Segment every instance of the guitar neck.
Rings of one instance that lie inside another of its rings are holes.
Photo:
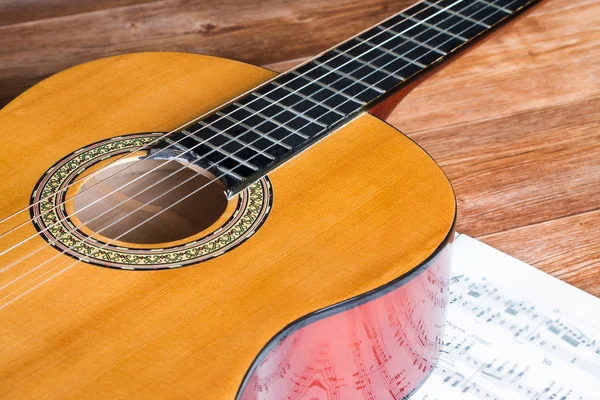
[[[480,37],[536,2],[537,0],[428,0],[418,3],[296,68],[281,75],[212,115],[169,137],[166,145],[176,147],[190,156],[188,160],[220,176],[231,196],[268,172],[356,115],[398,91]]]
[[[280,78],[282,82],[299,75],[315,82],[320,82],[361,106],[353,111],[368,108],[375,102],[397,91],[436,66],[445,62],[449,57],[466,48],[477,38],[486,34],[524,9],[537,1],[534,0],[424,0],[339,45]]]

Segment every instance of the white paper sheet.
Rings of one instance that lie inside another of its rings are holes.
[[[426,383],[412,396],[411,400],[482,399],[596,400],[600,399],[600,300],[495,249],[464,235],[459,235],[454,248],[452,276],[444,350],[438,365]]]

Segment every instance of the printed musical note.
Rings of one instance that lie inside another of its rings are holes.
[[[441,358],[427,383],[417,390],[411,400],[481,399],[486,400],[522,399],[539,400],[600,400],[600,300],[579,291],[527,265],[464,235],[460,235],[456,241],[453,273],[450,279],[448,315]],[[429,301],[436,302],[433,294]]]

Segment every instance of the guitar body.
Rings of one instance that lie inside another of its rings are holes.
[[[156,253],[210,238],[217,251],[198,261],[157,265],[156,271],[129,271],[135,267],[62,254],[59,245],[51,246],[40,234],[0,258],[0,398],[5,399],[237,399],[308,399],[403,398],[423,381],[436,361],[444,322],[449,259],[456,209],[453,191],[442,171],[424,151],[396,129],[365,112],[275,170],[257,186],[227,200],[223,214],[195,236],[160,245],[118,243],[123,248],[132,248],[131,263],[140,262],[135,252],[152,250]],[[27,207],[53,166],[82,150],[131,134],[149,135],[167,131],[238,96],[276,75],[269,70],[229,60],[182,53],[141,53],[103,59],[72,68],[39,83],[0,111],[1,171],[11,171],[0,180],[0,215],[7,216]],[[20,223],[26,224],[11,239],[14,244],[38,232],[40,227],[27,222],[34,211],[0,224],[3,232]],[[91,176],[110,160],[99,156],[97,163],[78,172],[80,177]]]

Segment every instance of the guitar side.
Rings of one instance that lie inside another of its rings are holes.
[[[43,261],[55,256],[58,250],[48,246],[23,263],[0,274],[0,335],[4,344],[0,349],[1,398],[154,398],[267,399],[317,397],[328,391],[344,398],[369,391],[405,396],[425,378],[435,361],[443,325],[451,242],[456,210],[453,191],[442,171],[423,150],[390,125],[368,114],[363,114],[269,174],[273,197],[268,216],[257,230],[237,247],[203,263],[179,269],[139,272],[105,268],[82,262],[57,275],[75,260],[65,255],[34,271]],[[99,60],[73,68],[41,82],[0,111],[0,143],[4,150],[2,170],[15,172],[1,181],[0,215],[8,215],[29,204],[32,188],[49,167],[66,155],[94,142],[136,132],[166,132],[273,77],[274,72],[234,61],[198,55],[175,53],[140,53]],[[37,237],[0,262],[5,265],[47,244]],[[377,377],[368,376],[368,366],[380,363]],[[21,238],[37,233],[32,225],[22,231]]]

